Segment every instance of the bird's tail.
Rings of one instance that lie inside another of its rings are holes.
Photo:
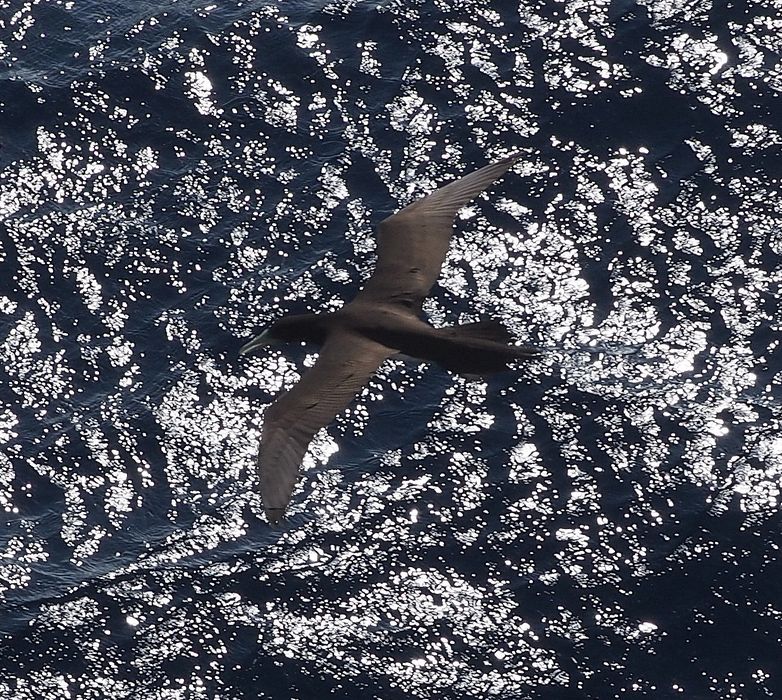
[[[507,344],[512,342],[513,338],[508,330],[502,322],[492,319],[487,319],[476,322],[449,327],[446,330],[453,335],[465,338],[470,338],[493,341]]]
[[[513,337],[504,325],[496,320],[488,319],[482,321],[439,329],[439,334],[447,341],[433,357],[440,365],[453,372],[471,375],[487,375],[508,370],[508,363],[514,360],[535,357],[541,353],[537,348],[513,345]]]

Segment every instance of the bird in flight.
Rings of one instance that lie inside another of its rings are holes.
[[[449,248],[455,217],[460,209],[508,171],[521,156],[514,154],[451,182],[388,217],[379,224],[376,268],[364,287],[352,301],[334,313],[292,315],[280,319],[240,349],[243,355],[269,344],[279,342],[311,342],[320,346],[319,358],[295,386],[279,397],[265,412],[259,455],[261,497],[267,518],[273,524],[282,518],[292,496],[303,458],[314,435],[346,408],[385,359],[401,354],[436,363],[450,371],[470,375],[486,375],[508,369],[508,361],[538,356],[536,348],[512,345],[510,334],[500,322],[491,320],[436,329],[423,318],[422,303],[436,281]]]

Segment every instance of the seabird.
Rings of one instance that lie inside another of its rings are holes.
[[[343,308],[333,313],[293,315],[281,318],[239,350],[244,355],[273,342],[308,342],[321,346],[318,360],[293,387],[266,409],[258,458],[261,495],[266,516],[272,524],[281,519],[290,501],[304,455],[314,435],[344,410],[385,360],[399,354],[434,362],[452,372],[471,375],[486,375],[508,369],[508,361],[538,356],[536,348],[512,345],[510,334],[500,322],[491,320],[437,329],[422,318],[422,303],[438,277],[449,247],[456,214],[461,208],[508,171],[522,155],[514,154],[462,177],[407,206],[379,223],[376,268],[361,292]]]

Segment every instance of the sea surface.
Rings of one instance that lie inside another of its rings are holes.
[[[5,700],[484,699],[781,698],[782,327],[782,16],[778,4],[754,1],[264,0],[0,0],[0,699]],[[551,349],[543,358],[480,382],[400,360],[388,361],[349,411],[315,438],[285,524],[268,526],[259,499],[256,459],[264,409],[313,363],[317,349],[297,346],[240,358],[237,348],[282,314],[336,309],[351,299],[373,268],[377,222],[447,181],[515,151],[524,157],[509,175],[461,212],[443,273],[424,309],[435,326],[498,317],[524,342]]]

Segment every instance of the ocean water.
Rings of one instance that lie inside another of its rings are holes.
[[[782,282],[782,19],[775,5],[761,2],[392,0],[108,2],[104,0],[0,0],[0,515],[0,698],[12,700],[316,699],[755,698],[780,697],[782,406],[779,293]],[[293,347],[239,359],[240,344],[283,313],[335,309],[350,300],[374,266],[374,224],[401,206],[457,176],[519,149],[525,156],[511,174],[462,211],[441,279],[425,308],[435,325],[500,317],[522,341],[552,348],[546,357],[480,383],[400,360],[387,362],[350,410],[314,440],[285,525],[270,528],[262,514],[255,461],[264,409],[314,361],[314,349]]]

